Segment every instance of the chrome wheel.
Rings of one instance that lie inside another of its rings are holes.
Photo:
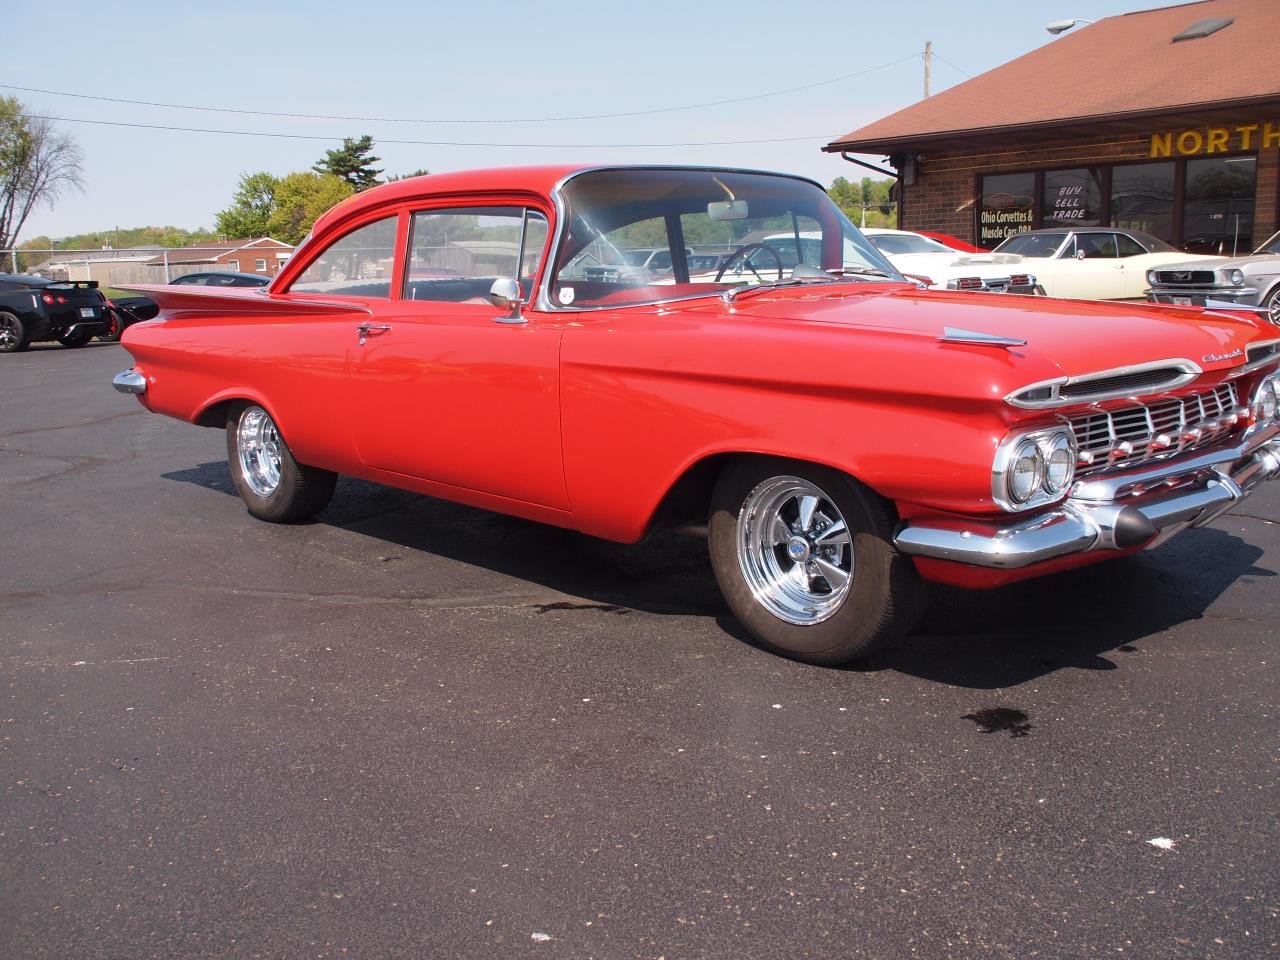
[[[16,318],[8,314],[0,314],[0,349],[12,349],[21,341],[22,331],[20,323]]]
[[[238,457],[242,477],[253,493],[262,498],[270,497],[279,485],[281,477],[281,451],[282,441],[274,423],[265,410],[255,405],[245,409],[239,420],[236,433]]]
[[[779,476],[763,481],[748,494],[739,512],[737,528],[737,558],[744,578],[755,599],[769,612],[785,622],[797,625],[812,625],[827,620],[838,611],[848,595],[853,582],[854,564],[852,541],[845,520],[831,498],[813,483],[793,476]]]
[[[1269,299],[1266,305],[1268,318],[1273,324],[1280,325],[1280,290],[1277,290]]]

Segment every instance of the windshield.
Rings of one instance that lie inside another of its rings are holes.
[[[565,221],[550,291],[551,300],[559,306],[596,307],[658,302],[789,280],[798,264],[871,282],[903,281],[900,275],[815,184],[785,176],[708,170],[633,169],[595,171],[574,177],[563,189]],[[625,270],[599,268],[609,263],[634,265]]]
[[[868,237],[875,246],[885,254],[892,255],[931,253],[955,254],[957,252],[942,244],[922,236],[907,234],[873,234]]]
[[[1009,237],[995,248],[995,252],[1021,255],[1025,257],[1052,257],[1067,237],[1066,233],[1053,232],[1049,233],[1026,233]]]
[[[1280,233],[1277,233],[1261,246],[1257,249],[1256,254],[1268,254],[1275,255],[1280,254]]]

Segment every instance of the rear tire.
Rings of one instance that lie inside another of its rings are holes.
[[[20,318],[14,314],[6,311],[0,311],[0,353],[13,353],[25,351],[30,343],[30,335]]]
[[[105,342],[118,342],[126,326],[121,312],[112,308],[107,314],[107,325],[105,330],[98,335],[98,339]]]
[[[711,560],[718,583],[735,617],[767,648],[790,658],[823,665],[846,664],[866,657],[909,630],[920,614],[924,589],[911,561],[892,545],[894,514],[882,498],[844,473],[817,465],[770,458],[738,461],[723,471],[713,495],[709,532]]]
[[[298,463],[268,412],[258,404],[245,404],[229,411],[226,429],[228,457],[234,485],[251,515],[267,522],[286,523],[307,519],[322,511],[332,499],[337,477],[335,473]]]
[[[66,348],[72,349],[84,347],[95,335],[92,330],[82,329],[76,329],[57,338],[60,345]]]

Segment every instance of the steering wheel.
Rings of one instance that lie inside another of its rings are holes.
[[[717,272],[714,282],[720,283],[723,276],[737,259],[743,259],[744,266],[753,274],[760,283],[765,283],[759,272],[751,264],[746,258],[749,254],[759,251],[764,251],[774,258],[777,265],[777,280],[784,280],[784,267],[781,259],[776,250],[769,246],[761,243],[753,243],[739,248],[729,255]]]

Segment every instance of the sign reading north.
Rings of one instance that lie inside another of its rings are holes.
[[[1280,122],[1261,122],[1234,126],[1217,126],[1151,134],[1150,157],[1154,158],[1257,150],[1280,146]]]

